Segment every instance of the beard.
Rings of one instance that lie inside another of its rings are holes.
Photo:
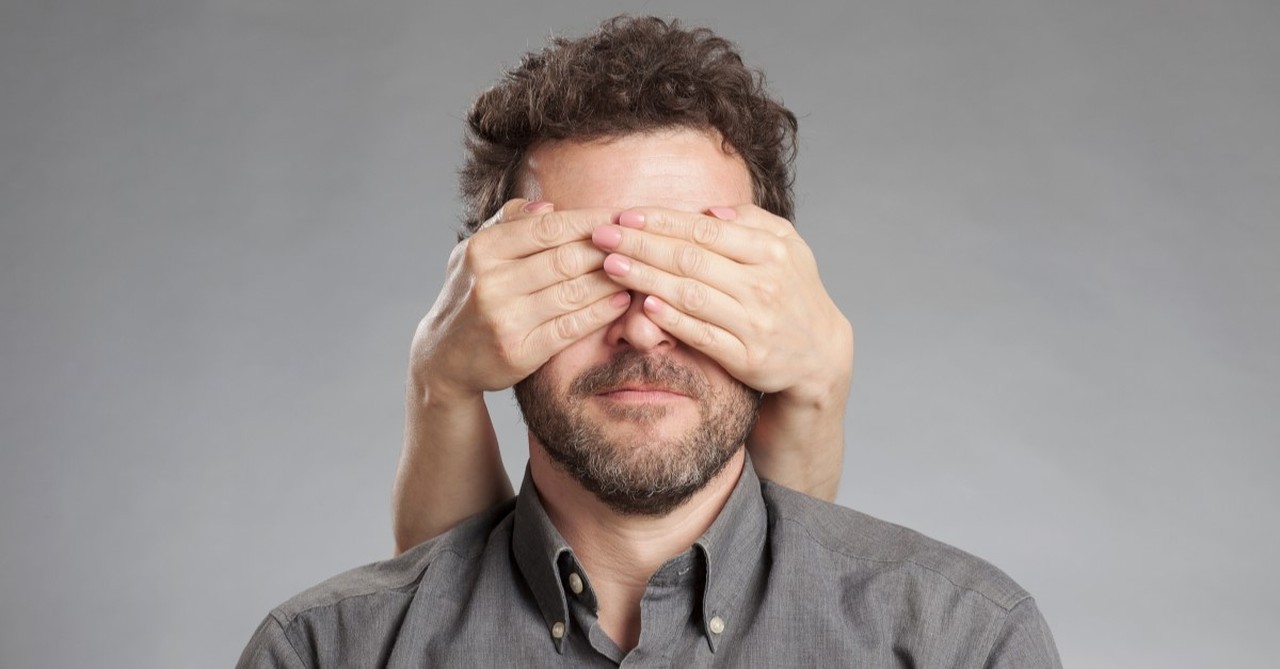
[[[661,516],[680,506],[718,474],[743,445],[756,420],[762,394],[736,381],[716,388],[698,370],[681,365],[665,357],[651,357],[630,350],[585,371],[575,379],[562,397],[543,367],[513,388],[527,427],[555,463],[614,511],[629,515]],[[595,394],[632,382],[668,389],[691,397],[698,403],[699,423],[682,435],[659,433],[658,423],[671,409],[663,404],[605,406],[606,421],[629,424],[635,436],[628,438],[610,437],[606,424],[587,415],[589,401]]]

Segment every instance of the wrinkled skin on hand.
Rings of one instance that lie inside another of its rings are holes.
[[[429,392],[455,397],[508,388],[527,376],[566,346],[611,322],[625,312],[630,300],[628,293],[601,270],[605,255],[589,241],[593,228],[610,222],[617,213],[606,210],[554,211],[550,203],[510,200],[485,226],[453,249],[448,265],[446,281],[433,307],[419,324],[411,349],[411,372]]]

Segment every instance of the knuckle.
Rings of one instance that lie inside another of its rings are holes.
[[[776,263],[784,261],[787,256],[787,248],[785,243],[780,239],[770,239],[764,245],[763,251],[768,261]]]
[[[664,309],[660,314],[659,318],[663,326],[676,331],[682,327],[685,317],[681,311],[677,309]]]
[[[627,245],[628,255],[641,258],[645,257],[649,246],[643,234],[628,235],[624,233],[623,238],[623,242]]]
[[[704,263],[704,252],[699,248],[692,246],[683,246],[676,254],[676,265],[681,274],[688,276],[694,276],[701,270]]]
[[[745,365],[747,370],[753,374],[760,374],[766,369],[769,361],[769,353],[765,350],[757,348],[758,349],[747,349],[745,357]]]
[[[516,218],[523,212],[523,208],[529,201],[523,198],[517,197],[506,200],[495,215],[498,224]]]
[[[671,228],[672,222],[666,212],[660,209],[644,209],[643,213],[645,221],[644,228],[646,230],[661,233],[667,233]]]
[[[708,299],[706,287],[702,284],[697,282],[683,282],[679,288],[678,297],[679,305],[682,310],[692,314],[701,311]]]
[[[576,339],[581,328],[581,321],[577,313],[573,314],[565,314],[556,318],[554,322],[554,333],[556,337],[562,341],[568,341]]]
[[[450,271],[455,271],[462,266],[465,266],[470,252],[469,249],[474,236],[457,243],[451,251],[447,262],[447,266]]]
[[[539,218],[532,226],[531,234],[535,242],[543,246],[550,246],[556,244],[562,237],[568,223],[563,212],[550,212]]]
[[[774,316],[770,314],[757,314],[753,319],[752,331],[757,341],[767,342],[773,341],[778,334],[776,327],[776,320]]]
[[[721,233],[721,226],[720,222],[708,217],[701,217],[694,224],[692,230],[692,236],[695,243],[705,246],[710,246],[717,242]]]
[[[474,281],[470,289],[471,299],[477,308],[482,318],[486,317],[495,301],[494,289],[487,281]]]
[[[501,337],[496,340],[495,349],[496,356],[502,365],[510,367],[516,366],[520,356],[521,345],[519,341],[512,337]]]
[[[479,225],[476,230],[481,231],[491,228],[502,223],[508,217],[506,211],[510,201],[501,207],[488,218]]]
[[[770,304],[775,303],[781,295],[781,285],[775,280],[770,278],[755,282],[753,288],[756,295],[763,302]]]
[[[484,248],[487,242],[485,237],[482,234],[478,233],[460,242],[451,253],[451,264],[456,261],[469,268],[477,266],[484,254]]]
[[[475,274],[479,274],[496,264],[495,252],[498,247],[498,237],[483,232],[473,235],[459,244],[459,259],[463,268]]]
[[[696,347],[707,347],[714,343],[715,338],[714,333],[710,325],[704,322],[700,322],[692,329],[692,339],[691,343]]]
[[[511,335],[504,326],[504,319],[500,317],[494,310],[482,309],[476,316],[482,331],[499,342],[500,348],[505,350],[511,343],[509,339]]]
[[[572,307],[580,305],[585,301],[587,295],[585,286],[579,281],[567,281],[558,284],[558,299],[562,307]]]
[[[581,258],[575,247],[567,245],[557,247],[552,251],[551,262],[553,271],[562,279],[568,279],[576,276],[581,273]]]

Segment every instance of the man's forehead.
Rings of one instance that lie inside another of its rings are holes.
[[[746,165],[736,153],[727,150],[716,132],[679,128],[586,141],[562,140],[541,143],[527,153],[521,172],[521,195],[527,198],[553,201],[560,209],[594,207],[622,209],[637,206],[659,206],[699,212],[710,206],[743,204],[752,201],[752,183]]]

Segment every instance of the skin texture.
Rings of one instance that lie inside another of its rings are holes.
[[[731,376],[765,393],[759,421],[747,442],[760,475],[829,500],[835,495],[843,452],[843,414],[852,368],[852,329],[822,288],[811,252],[789,223],[749,204],[752,190],[741,160],[723,152],[717,139],[701,132],[682,130],[591,143],[549,142],[531,153],[524,168],[524,199],[510,201],[490,224],[454,249],[442,294],[417,329],[412,346],[406,407],[406,438],[395,490],[396,543],[398,552],[446,530],[462,518],[511,496],[482,392],[509,387],[563,351],[625,323],[640,336],[661,331],[701,368]],[[665,139],[661,151],[651,151],[655,139]]]

